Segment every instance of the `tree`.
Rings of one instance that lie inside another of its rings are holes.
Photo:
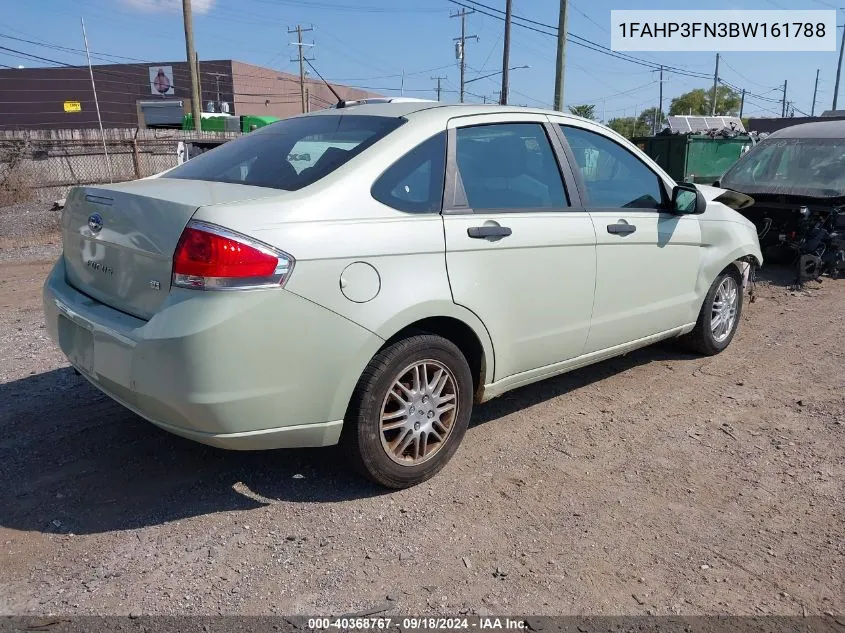
[[[712,111],[712,89],[703,89],[699,88],[685,93],[672,100],[669,112],[670,115],[689,115],[710,116]],[[731,115],[735,116],[738,112],[741,100],[739,95],[727,86],[721,85],[717,89],[716,114],[722,116]]]
[[[638,118],[632,117],[618,117],[610,120],[607,125],[616,132],[627,138],[631,138],[639,136],[647,136],[651,134],[651,128],[643,124]]]
[[[669,115],[709,115],[710,111],[708,105],[709,99],[707,93],[704,89],[696,89],[678,96],[672,100],[669,111]]]
[[[741,97],[737,93],[727,86],[722,85],[717,87],[717,99],[716,110],[717,114],[728,116],[735,116],[738,114],[741,101]],[[708,97],[712,97],[712,89],[708,93]],[[708,100],[708,106],[712,105]]]
[[[667,122],[667,118],[663,112],[658,112],[656,106],[643,111],[638,118],[638,125],[649,131],[648,134],[661,131]]]
[[[574,115],[588,119],[593,120],[595,119],[595,110],[596,106],[593,104],[585,104],[581,105],[569,106],[569,111]]]

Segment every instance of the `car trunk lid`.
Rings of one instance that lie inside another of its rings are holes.
[[[68,283],[82,292],[111,307],[143,319],[149,319],[162,304],[170,291],[173,254],[182,232],[190,219],[200,207],[279,195],[281,191],[243,185],[154,178],[109,186],[74,188],[67,198],[62,219],[65,269]]]

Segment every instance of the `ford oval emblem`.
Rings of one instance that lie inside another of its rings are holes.
[[[94,213],[89,216],[87,224],[90,230],[94,233],[99,233],[103,226],[103,219],[98,213]]]

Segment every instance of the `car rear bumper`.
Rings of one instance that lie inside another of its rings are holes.
[[[73,366],[99,390],[159,427],[183,437],[222,448],[247,450],[328,445],[337,443],[348,402],[360,373],[384,341],[374,334],[344,318],[283,289],[241,292],[205,292],[174,289],[155,316],[147,322],[113,309],[77,291],[66,282],[64,264],[60,258],[45,283],[43,295],[46,324],[49,332]]]

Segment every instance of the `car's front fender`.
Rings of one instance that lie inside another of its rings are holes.
[[[696,317],[707,293],[717,276],[730,265],[738,261],[753,258],[753,263],[758,266],[762,265],[763,257],[756,232],[752,224],[731,210],[724,207],[724,215],[737,215],[736,220],[729,218],[711,218],[702,217],[701,222],[702,245],[698,278],[696,282],[696,302],[691,313]]]

